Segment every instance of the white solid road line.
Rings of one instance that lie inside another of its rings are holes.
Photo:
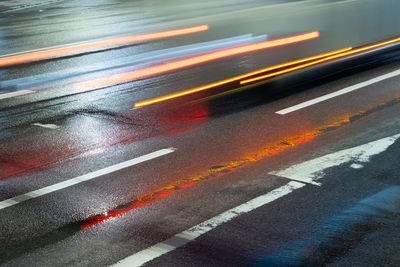
[[[52,129],[58,129],[59,127],[58,125],[52,124],[47,124],[37,123],[33,123],[32,125],[45,128]]]
[[[229,221],[242,214],[249,212],[284,196],[287,195],[297,189],[302,188],[305,184],[293,181],[292,181],[287,184],[272,191],[256,198],[220,214],[212,218],[186,230],[176,235],[171,238],[157,244],[132,255],[112,265],[118,267],[125,266],[127,267],[140,266],[146,263],[190,242],[220,225]]]
[[[338,96],[351,92],[367,86],[387,79],[400,75],[400,70],[396,70],[396,71],[391,72],[377,77],[360,83],[354,85],[326,95],[295,105],[291,107],[280,110],[276,112],[277,114],[284,115],[304,108],[321,102],[335,97]]]
[[[114,165],[83,175],[52,185],[20,195],[6,200],[0,201],[0,209],[2,209],[18,204],[27,200],[39,197],[80,183],[114,172],[137,164],[171,153],[175,151],[175,148],[169,148],[165,149],[162,149],[139,157]]]
[[[23,95],[32,93],[35,91],[27,90],[21,90],[13,92],[12,92],[0,94],[0,99],[4,99],[14,97]]]
[[[284,170],[268,173],[270,174],[301,182],[321,185],[316,181],[324,176],[324,170],[336,166],[338,166],[345,163],[355,161],[348,167],[359,169],[363,167],[362,163],[368,162],[372,156],[377,155],[387,150],[400,136],[400,134],[385,138],[355,147],[339,151],[292,166]]]

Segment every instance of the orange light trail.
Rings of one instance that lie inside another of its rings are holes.
[[[400,38],[395,38],[395,39],[368,46],[352,50],[338,54],[327,57],[317,60],[304,64],[294,67],[290,68],[280,71],[268,74],[253,78],[240,81],[240,84],[244,84],[252,82],[269,78],[276,76],[293,71],[300,69],[330,60],[361,52],[386,45],[400,41]]]
[[[127,44],[137,42],[170,37],[194,33],[208,30],[210,26],[206,25],[202,25],[198,26],[179,29],[160,32],[137,35],[105,40],[69,46],[39,51],[28,53],[5,57],[0,57],[0,66],[12,65],[13,64],[28,62],[36,60],[44,59],[53,57],[96,48],[123,44]]]
[[[291,44],[316,38],[320,35],[318,31],[314,31],[307,33],[301,34],[294,36],[261,42],[227,49],[209,53],[204,55],[197,56],[171,62],[130,72],[110,76],[110,77],[96,79],[75,84],[75,90],[82,91],[89,90],[127,82],[132,80],[166,72],[214,60],[226,57],[274,47]]]
[[[172,94],[165,96],[152,99],[136,103],[135,108],[144,106],[168,100],[187,95],[212,88],[232,82],[251,76],[276,69],[301,63],[336,54],[341,53],[347,51],[351,49],[351,47],[339,50],[306,58],[277,65],[255,71],[249,73],[234,77],[224,80],[188,90]]]

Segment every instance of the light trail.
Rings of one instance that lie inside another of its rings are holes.
[[[339,50],[310,57],[302,59],[281,64],[262,69],[245,74],[217,82],[184,91],[172,94],[165,96],[152,99],[136,103],[135,108],[144,106],[172,99],[183,96],[202,91],[232,82],[237,81],[244,78],[259,74],[265,72],[293,65],[323,57],[329,56],[334,54],[341,53],[347,51],[351,49],[351,47]]]
[[[156,98],[135,103],[135,108],[157,103],[176,98],[198,92],[209,89],[232,82],[266,72],[302,63],[307,62],[308,63],[289,68],[283,70],[253,78],[240,81],[240,84],[244,84],[266,79],[286,73],[301,69],[310,66],[330,60],[365,51],[380,47],[400,41],[400,37],[397,38],[360,48],[356,49],[350,47],[335,51],[315,56],[302,59],[281,64],[262,69],[214,83],[180,92]]]
[[[238,47],[235,47],[189,58],[142,69],[137,70],[130,72],[114,75],[108,77],[96,79],[75,84],[75,89],[78,91],[82,91],[91,90],[104,87],[122,83],[149,76],[183,68],[210,61],[226,57],[279,46],[291,44],[316,38],[320,35],[318,31],[311,32],[283,38],[246,45]]]
[[[391,40],[364,47],[363,47],[338,54],[317,60],[291,68],[276,72],[249,79],[244,80],[240,82],[240,84],[244,84],[252,82],[269,78],[286,73],[290,72],[320,63],[334,59],[361,52],[369,50],[380,47],[400,41],[400,38],[396,38]]]
[[[76,66],[66,69],[29,76],[4,81],[0,81],[0,88],[8,88],[27,89],[60,80],[72,78],[78,76],[89,74],[102,71],[107,71],[119,68],[132,66],[132,65],[164,60],[171,58],[181,58],[193,56],[193,54],[197,54],[209,52],[211,50],[225,49],[234,46],[249,44],[267,40],[267,35],[254,36],[251,34],[245,34],[243,35],[203,42],[157,50],[141,53],[137,53],[130,56],[126,56],[122,58],[118,58],[107,60],[107,64],[100,62],[88,65],[85,65],[85,69],[83,70],[76,69]]]
[[[34,51],[26,53],[14,55],[0,57],[0,66],[5,66],[15,64],[22,63],[64,55],[97,48],[101,47],[105,47],[124,44],[128,44],[143,41],[158,39],[194,33],[208,30],[210,26],[206,25],[202,25],[198,26],[179,29],[138,35],[123,37],[80,44],[62,47],[52,48],[44,50]]]

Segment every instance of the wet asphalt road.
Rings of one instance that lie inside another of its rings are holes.
[[[262,1],[252,1],[246,4],[233,0],[225,5],[206,2],[195,7],[176,1],[176,10],[157,1],[62,1],[19,10],[1,6],[0,48],[3,55],[53,46],[208,24],[210,29],[203,32],[92,51],[0,68],[0,94],[29,90],[30,94],[0,99],[0,263],[5,266],[107,266],[117,263],[128,266],[142,262],[150,266],[321,266],[399,266],[400,223],[399,164],[400,145],[399,88],[400,76],[394,76],[340,96],[282,115],[275,112],[400,69],[398,50],[368,58],[367,62],[333,75],[316,69],[276,79],[261,86],[236,92],[224,87],[141,108],[133,108],[136,102],[196,87],[269,66],[345,47],[375,42],[396,36],[397,19],[396,1],[383,1],[392,8],[379,7],[376,1]],[[302,43],[239,55],[100,89],[77,93],[75,83],[155,65],[195,55],[191,53],[171,58],[160,56],[166,49],[248,34],[272,39],[312,31],[320,30],[320,38]],[[380,17],[370,18],[377,8],[381,8]],[[367,15],[354,18],[353,13],[361,10]],[[158,55],[150,61],[147,53],[154,52]]]

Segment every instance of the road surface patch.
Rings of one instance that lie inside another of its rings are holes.
[[[284,248],[276,252],[263,257],[251,266],[325,266],[344,254],[353,249],[362,242],[365,237],[398,220],[400,213],[400,186],[392,186],[378,193],[360,201],[352,207],[343,211],[329,219],[310,234],[302,239],[295,241]]]
[[[309,142],[318,136],[346,125],[352,122],[351,117],[350,118],[335,122],[321,127],[316,130],[302,134],[281,139],[271,144],[269,144],[261,150],[233,161],[224,163],[217,166],[213,166],[203,173],[190,177],[178,180],[168,185],[139,196],[132,200],[122,204],[104,213],[91,216],[76,223],[82,230],[105,222],[113,218],[119,217],[138,208],[143,207],[172,195],[184,189],[189,188],[199,183],[231,173],[231,172],[249,165],[256,162],[278,154],[282,152],[302,144]],[[362,118],[365,113],[358,113],[355,118]]]
[[[210,219],[188,229],[176,235],[171,238],[145,249],[126,258],[113,265],[114,267],[131,266],[140,266],[150,261],[176,249],[192,241],[222,224],[228,222],[237,217],[265,205],[293,192],[294,190],[299,189],[305,186],[305,184],[293,181],[292,181],[287,184],[274,190],[253,199],[220,214]]]
[[[213,178],[217,178],[229,173],[235,169],[247,166],[252,163],[280,153],[301,144],[309,142],[318,136],[331,132],[349,125],[361,119],[384,109],[400,103],[400,97],[386,103],[384,103],[368,110],[353,114],[333,123],[321,126],[315,130],[300,135],[289,137],[267,145],[263,150],[247,156],[235,161],[210,168],[207,172],[201,175],[185,178],[158,189],[142,195],[129,202],[120,205],[113,209],[101,214],[90,216],[87,218],[67,224],[38,237],[34,237],[30,240],[12,247],[8,247],[4,250],[0,251],[0,263],[2,263],[19,256],[70,237],[83,230],[101,223],[108,221],[109,219],[118,217],[135,210],[140,207],[144,207],[171,195],[195,185]]]

